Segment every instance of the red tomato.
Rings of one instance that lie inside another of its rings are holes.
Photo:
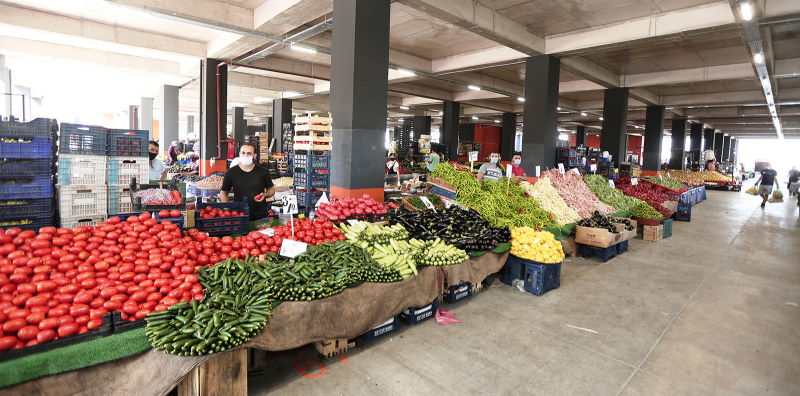
[[[82,316],[87,315],[89,314],[90,308],[88,305],[84,304],[77,304],[70,307],[70,315],[73,317],[78,317]]]
[[[58,327],[58,319],[51,317],[49,317],[39,322],[39,328],[40,330],[51,329]]]
[[[181,211],[177,210],[171,210],[169,213],[169,217],[174,217],[172,218],[181,217],[182,215]]]
[[[36,339],[37,335],[38,335],[39,331],[38,327],[34,326],[24,326],[18,330],[17,335],[18,339],[24,342],[30,341]]]
[[[8,350],[15,346],[17,343],[17,338],[14,336],[3,336],[5,337],[0,337],[0,351],[3,351]]]
[[[42,322],[45,318],[45,313],[43,312],[34,312],[27,316],[26,320],[27,324],[32,325],[37,325]]]
[[[41,343],[53,340],[56,336],[56,332],[54,330],[50,329],[45,329],[43,330],[42,330],[37,334],[36,339],[37,343]]]
[[[73,322],[69,323],[65,323],[58,327],[57,333],[59,338],[64,338],[76,334],[79,330],[80,326],[76,323]]]
[[[8,321],[3,324],[2,329],[4,333],[8,334],[15,333],[26,325],[26,320],[22,318],[14,319]]]

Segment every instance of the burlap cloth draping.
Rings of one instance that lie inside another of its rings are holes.
[[[482,282],[488,275],[495,273],[501,270],[505,263],[509,253],[487,253],[477,257],[472,257],[468,260],[462,263],[454,265],[441,267],[446,273],[446,287],[455,285],[462,281],[468,281],[474,284]]]

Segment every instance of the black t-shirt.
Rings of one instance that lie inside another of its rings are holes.
[[[253,197],[274,186],[268,170],[263,166],[256,164],[254,168],[249,172],[245,172],[238,165],[228,170],[225,174],[221,190],[229,193],[232,188],[235,195],[235,201],[240,201],[246,196],[248,200],[251,219],[260,219],[266,217],[270,206],[264,202],[256,202]]]
[[[777,173],[775,170],[767,168],[762,171],[761,184],[762,185],[768,186],[772,186],[774,183],[776,175],[777,177]]]

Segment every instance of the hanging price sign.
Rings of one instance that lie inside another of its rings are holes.
[[[281,198],[283,205],[281,209],[281,214],[297,214],[298,212],[297,198],[296,195],[286,195]]]

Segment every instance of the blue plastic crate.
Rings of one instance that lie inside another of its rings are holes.
[[[561,263],[550,264],[540,263],[518,257],[510,254],[505,264],[507,267],[515,269],[514,274],[518,268],[520,276],[513,279],[522,279],[524,289],[529,292],[536,295],[541,295],[550,290],[557,289],[560,285],[560,273]]]
[[[137,216],[137,217],[143,213],[144,212],[126,212],[124,213],[115,213],[111,214],[111,213],[108,216],[109,218],[114,217],[119,217],[121,221],[125,221],[128,217],[133,216]],[[108,211],[111,212],[110,210]]]
[[[0,219],[0,229],[19,228],[25,230],[32,230],[36,231],[45,226],[55,226],[53,214],[46,216],[13,216]],[[27,224],[14,225],[15,222],[26,222]]]
[[[619,242],[619,243],[615,245],[617,249],[617,253],[619,254],[623,253],[628,250],[629,247],[629,243],[626,239],[625,241]]]
[[[212,236],[219,236],[239,234],[246,235],[249,231],[249,205],[245,202],[209,203],[198,202],[195,213],[195,226],[198,230],[203,231]],[[245,216],[228,217],[208,219],[202,219],[200,215],[201,210],[206,207],[211,207],[219,209],[234,210],[245,213]]]
[[[3,182],[10,179],[6,178],[0,179],[0,200],[26,199],[47,198],[51,198],[53,195],[53,185],[51,177],[37,177],[32,179],[24,179],[29,182],[10,184],[3,183]]]
[[[329,169],[330,165],[330,155],[320,155],[312,153],[305,154],[295,154],[293,158],[293,168],[300,168],[309,171],[314,170]],[[310,164],[308,163],[310,158]]]
[[[53,155],[53,141],[47,138],[24,138],[14,142],[0,142],[0,158],[11,159],[50,159]]]
[[[509,256],[502,270],[502,282],[508,285],[511,285],[514,280],[524,279],[524,270],[525,268],[523,259],[509,255]]]
[[[691,206],[689,206],[687,210],[687,208],[682,208],[679,206],[678,210],[674,213],[673,218],[676,221],[681,221],[690,222],[691,220]]]
[[[53,173],[53,167],[50,159],[0,159],[0,177],[50,177]]]
[[[37,118],[29,122],[0,121],[0,137],[5,138],[44,138],[52,140],[55,132],[59,128],[55,120],[47,118]]]
[[[108,129],[107,134],[107,156],[114,156],[137,157],[147,157],[148,153],[149,131],[145,130],[119,129]]]
[[[663,231],[663,238],[665,239],[672,236],[672,229],[674,220],[670,219],[664,219],[663,221],[662,219]]]
[[[449,287],[445,292],[444,300],[447,302],[452,304],[465,299],[473,295],[474,292],[472,283],[467,281],[462,281],[457,284]]]
[[[439,196],[450,199],[455,199],[456,197],[456,192],[448,190],[444,188],[434,185],[432,187],[432,193]]]
[[[707,199],[706,190],[705,186],[701,186],[700,189],[700,194],[701,200],[705,200]]]
[[[312,188],[329,188],[329,174],[319,173],[295,173],[293,177],[293,181],[294,187],[305,188],[309,189]]]
[[[176,225],[183,230],[184,226],[184,217],[183,215],[178,217],[166,217],[162,218],[158,216],[158,212],[154,212],[154,216],[159,222],[164,221],[169,221]]]
[[[28,216],[43,217],[52,216],[54,212],[53,198],[49,197],[48,198],[30,199],[22,199],[6,200],[0,201],[0,219],[21,216]]]
[[[360,336],[361,340],[368,341],[373,340],[395,332],[399,330],[399,320],[396,315],[385,322],[377,326],[365,333]]]
[[[582,258],[595,256],[601,260],[602,262],[606,262],[611,259],[615,257],[620,253],[617,246],[617,244],[604,248],[587,245],[581,245]]]
[[[102,127],[77,124],[62,123],[59,138],[59,153],[64,154],[98,155],[105,156],[107,148],[107,134],[106,129]]]
[[[417,308],[410,308],[403,312],[399,314],[400,318],[405,321],[407,325],[412,326],[429,319],[433,318],[438,308],[438,298],[431,303],[423,307]]]
[[[299,206],[309,208],[313,208],[321,197],[324,192],[320,191],[311,191],[297,190],[295,193],[297,200]]]

